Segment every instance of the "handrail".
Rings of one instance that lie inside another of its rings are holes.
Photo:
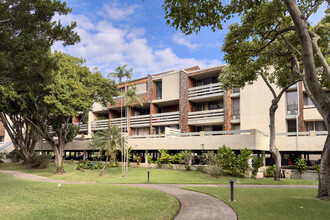
[[[214,83],[210,84],[201,86],[199,86],[188,88],[188,91],[192,91],[200,89],[212,87],[221,86],[221,83]]]

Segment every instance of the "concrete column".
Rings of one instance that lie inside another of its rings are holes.
[[[266,166],[266,158],[265,151],[262,151],[262,155],[263,161],[264,166]]]
[[[85,162],[86,158],[86,150],[84,150],[83,155],[83,159]]]
[[[145,158],[144,156],[145,160],[145,163],[148,164],[148,158],[147,160],[148,150],[146,150],[145,153]]]

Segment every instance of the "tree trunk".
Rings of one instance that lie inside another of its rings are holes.
[[[65,143],[64,142],[61,138],[59,138],[58,143],[53,145],[53,150],[55,155],[56,173],[57,174],[61,174],[65,173],[64,168],[63,162],[64,150]]]
[[[321,198],[324,197],[329,197],[330,195],[330,135],[328,134],[322,154],[320,165],[319,182],[318,193],[317,197]]]
[[[306,91],[308,91],[313,98],[313,103],[318,110],[325,122],[328,132],[329,132],[330,128],[330,103],[328,98],[325,92],[323,91],[322,86],[319,82],[318,76],[316,70],[313,49],[312,41],[307,28],[307,23],[303,20],[304,17],[301,12],[295,0],[284,0],[286,6],[294,23],[300,42],[301,46],[301,55],[304,66],[304,71],[305,75],[303,79],[306,86],[307,86]],[[322,155],[321,159],[320,172],[319,188],[318,197],[330,197],[330,160],[329,133],[326,141],[324,146]]]
[[[104,171],[108,163],[109,155],[106,156],[106,161],[104,167],[103,167],[99,176],[103,176]]]
[[[275,160],[276,168],[274,179],[276,181],[280,181],[281,175],[281,156],[279,150],[276,148],[275,143],[275,113],[278,107],[278,105],[276,101],[274,100],[273,99],[271,107],[269,108],[270,130],[270,144],[269,142],[270,151]]]

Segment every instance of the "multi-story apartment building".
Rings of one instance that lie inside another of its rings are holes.
[[[272,98],[272,94],[264,82],[260,79],[253,84],[240,89],[234,88],[227,91],[221,89],[220,84],[217,79],[224,65],[201,69],[197,66],[186,69],[170,71],[141,78],[126,82],[118,86],[121,91],[128,85],[136,85],[137,93],[143,100],[143,104],[137,103],[130,110],[126,112],[124,99],[120,97],[114,97],[115,104],[104,107],[98,104],[94,104],[93,109],[88,116],[88,124],[83,124],[80,130],[84,135],[66,146],[66,151],[93,151],[88,146],[88,138],[97,131],[108,128],[109,124],[122,127],[129,134],[128,143],[135,152],[141,154],[147,152],[156,157],[159,149],[167,149],[171,151],[192,150],[197,153],[206,150],[216,150],[223,145],[230,147],[235,150],[247,148],[261,154],[269,152],[269,109]],[[323,148],[327,132],[321,116],[313,105],[300,82],[290,88],[280,101],[276,116],[276,146],[284,154],[304,154],[308,160],[309,154],[320,154]],[[38,150],[51,150],[47,144],[39,145]],[[74,117],[73,123],[79,122],[79,117]]]

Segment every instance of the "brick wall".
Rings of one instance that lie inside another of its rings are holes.
[[[179,115],[180,113],[179,124],[180,132],[182,133],[189,132],[188,119],[188,75],[184,71],[180,71],[179,74],[179,86],[180,84],[179,93]]]
[[[224,94],[223,98],[224,104],[224,121],[223,130],[228,131],[228,130],[232,130],[231,119],[232,121],[232,102],[231,98],[232,90],[226,91],[228,90],[224,90]]]
[[[154,134],[154,131],[152,125],[152,116],[153,114],[157,114],[158,112],[158,106],[155,104],[151,103],[150,106],[150,134]]]

